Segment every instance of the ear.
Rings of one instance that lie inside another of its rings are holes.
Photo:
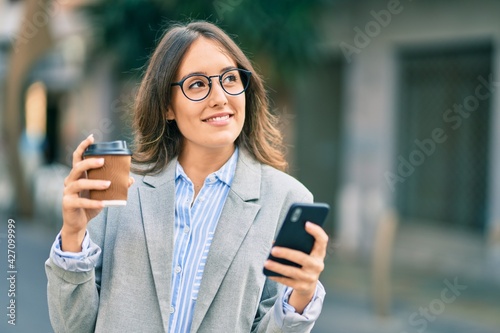
[[[175,120],[175,114],[170,106],[167,108],[166,119],[169,120]]]

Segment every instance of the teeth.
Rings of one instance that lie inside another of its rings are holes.
[[[229,118],[229,115],[224,115],[226,116],[218,117],[210,118],[205,121],[220,121],[225,120]]]

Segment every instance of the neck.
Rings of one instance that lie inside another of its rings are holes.
[[[178,160],[188,177],[195,183],[200,182],[202,183],[208,175],[220,169],[229,159],[232,155],[235,149],[235,145],[230,145],[232,146],[208,150],[199,150],[193,147],[184,147],[178,158]]]

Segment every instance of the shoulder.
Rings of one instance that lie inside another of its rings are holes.
[[[312,194],[307,188],[307,187],[298,180],[292,176],[282,171],[276,169],[268,165],[262,164],[261,163],[262,177],[261,181],[263,190],[270,189],[276,193],[279,193],[286,196],[291,196],[291,199],[297,201],[312,201]]]
[[[241,198],[251,200],[260,207],[259,216],[259,220],[264,221],[260,225],[259,230],[264,230],[275,236],[291,205],[295,203],[309,203],[313,202],[313,195],[300,181],[288,174],[268,165],[259,162],[248,153],[241,158],[239,165],[240,170],[237,170],[234,181],[239,184],[234,190],[238,193]],[[254,195],[243,195],[250,192]]]
[[[271,166],[262,163],[258,161],[248,152],[242,149],[239,158],[240,169],[245,171],[235,173],[251,179],[254,182],[258,182],[260,185],[260,194],[262,198],[268,197],[281,198],[286,200],[299,201],[312,201],[312,194],[300,181],[290,175]]]
[[[173,157],[164,167],[156,172],[145,173],[145,174],[131,172],[130,175],[135,181],[129,190],[133,190],[138,187],[151,187],[155,188],[160,187],[165,184],[171,181],[175,181],[175,171],[177,163],[177,157]]]

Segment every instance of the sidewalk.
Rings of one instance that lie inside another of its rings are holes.
[[[327,260],[326,267],[321,279],[327,290],[327,296],[322,314],[313,331],[315,333],[492,333],[500,333],[500,284],[485,277],[483,264],[484,260],[483,243],[481,237],[477,235],[425,227],[421,228],[403,226],[398,232],[394,250],[392,276],[392,311],[389,317],[381,318],[374,315],[371,282],[371,267],[369,262],[345,258],[335,254]]]
[[[8,294],[7,275],[8,268],[7,257],[7,225],[8,217],[0,213],[0,245],[1,251],[0,266],[4,273],[0,286],[0,302],[2,310],[0,324],[0,333],[53,333],[48,315],[46,290],[47,284],[44,268],[44,263],[49,255],[49,251],[56,234],[45,226],[13,218],[15,222],[15,266],[16,270],[15,293],[15,301],[16,307],[15,311],[16,317],[15,326],[8,324],[7,307],[11,298]]]

